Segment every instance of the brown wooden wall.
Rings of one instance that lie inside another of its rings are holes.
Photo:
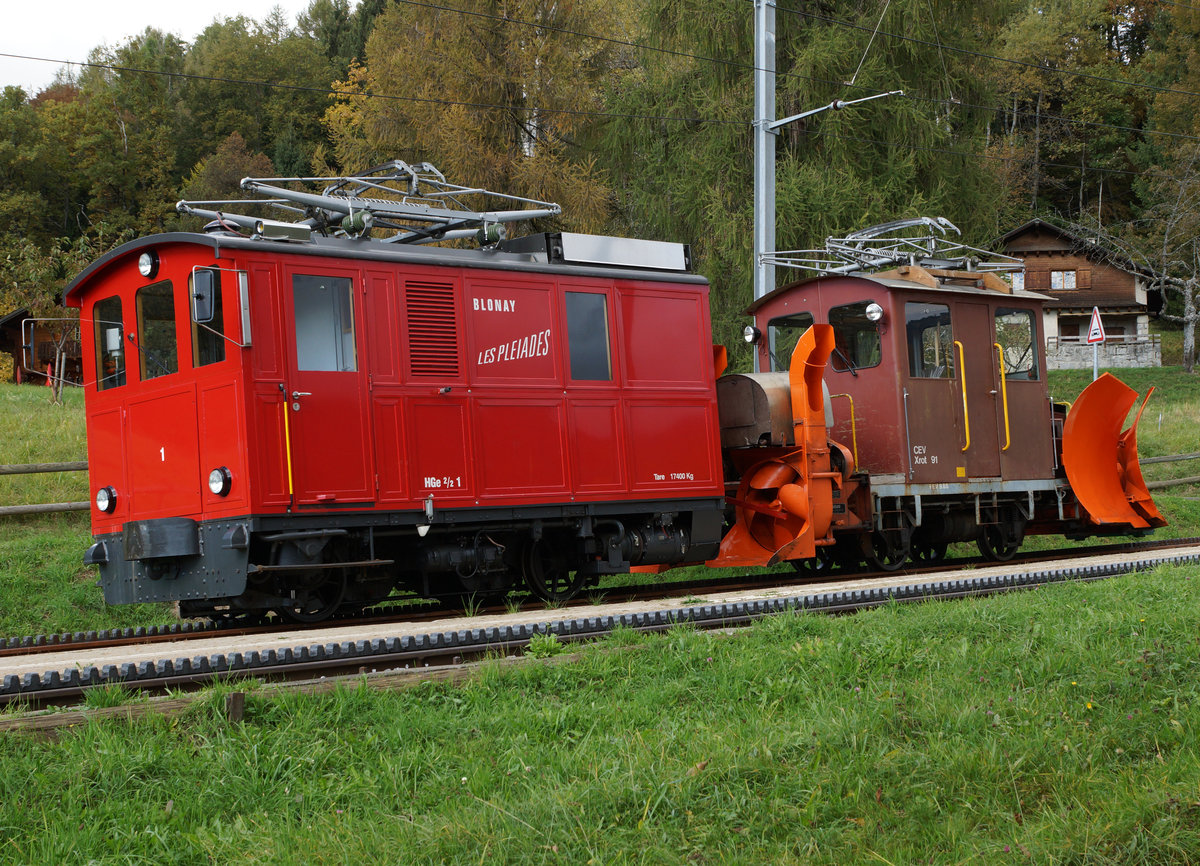
[[[1052,251],[1042,252],[1027,251],[1022,253],[1025,264],[1025,286],[1027,290],[1051,295],[1060,300],[1060,305],[1083,306],[1129,306],[1137,303],[1135,279],[1133,275],[1108,265],[1092,261],[1085,256],[1067,252]],[[1050,272],[1060,270],[1076,270],[1076,290],[1052,290]]]

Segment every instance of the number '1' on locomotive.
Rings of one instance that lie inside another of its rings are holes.
[[[707,281],[691,271],[689,249],[679,244],[563,233],[504,238],[505,224],[557,212],[556,206],[453,186],[430,166],[395,162],[307,193],[316,179],[248,179],[242,183],[303,218],[284,223],[227,211],[230,202],[180,203],[180,209],[212,220],[204,232],[161,233],[127,243],[92,264],[67,287],[66,302],[82,312],[94,545],[87,551],[109,603],[176,601],[185,616],[281,615],[307,622],[378,602],[398,589],[428,596],[492,595],[523,587],[550,601],[568,598],[608,574],[686,564],[823,566],[864,560],[887,569],[942,556],[949,542],[975,539],[988,557],[1010,557],[1028,533],[1137,534],[1163,524],[1140,478],[1134,429],[1120,429],[1136,394],[1112,377],[1101,378],[1068,411],[1047,399],[1039,295],[1005,292],[995,276],[909,264],[872,276],[828,273],[775,291],[750,309],[763,373],[723,375],[725,349],[712,346]],[[476,248],[434,246],[429,242],[476,238]]]

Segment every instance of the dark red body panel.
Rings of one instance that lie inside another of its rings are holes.
[[[804,311],[820,322],[828,322],[831,308],[872,301],[884,308],[879,327],[879,363],[851,371],[834,356],[824,376],[831,394],[850,394],[853,399],[859,467],[875,476],[901,476],[912,484],[937,484],[989,478],[1012,480],[1053,478],[1055,470],[1049,405],[1042,352],[1042,299],[953,286],[934,289],[901,280],[843,276],[812,279],[779,290],[754,308],[756,322],[765,335],[770,320]],[[952,357],[939,359],[949,372],[943,379],[912,375],[906,341],[906,307],[907,303],[939,305],[949,310]],[[1007,377],[1002,389],[997,343],[997,317],[1003,310],[1027,311],[1033,330],[1033,356],[1037,361],[1034,376]],[[850,447],[853,439],[848,400],[832,399],[834,422],[830,437]],[[764,369],[770,369],[765,345],[759,350]],[[1006,438],[1004,398],[1007,393],[1008,434]],[[964,413],[963,386],[967,389]]]

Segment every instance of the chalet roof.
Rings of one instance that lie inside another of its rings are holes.
[[[1095,242],[1054,224],[1038,218],[1034,218],[1003,235],[994,244],[1003,248],[1008,254],[1021,257],[1023,253],[1038,252],[1071,252],[1083,255],[1095,261],[1103,259],[1103,263],[1136,276],[1145,276],[1144,271],[1130,260],[1104,248]]]
[[[29,316],[29,310],[26,308],[21,308],[7,315],[0,317],[0,327],[4,327],[14,322],[18,323],[25,318]]]

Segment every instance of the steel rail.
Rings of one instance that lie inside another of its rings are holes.
[[[0,706],[14,703],[29,706],[75,701],[91,687],[118,684],[141,692],[199,686],[232,678],[329,675],[339,672],[361,673],[368,668],[433,665],[493,654],[520,653],[536,636],[554,634],[558,640],[566,643],[600,639],[618,628],[658,632],[684,623],[703,628],[739,627],[771,615],[796,611],[843,613],[867,609],[889,603],[981,596],[1067,581],[1090,581],[1144,570],[1164,563],[1179,564],[1200,562],[1200,554],[1193,553],[1031,572],[957,577],[900,585],[828,591],[757,600],[697,604],[648,612],[617,614],[405,636],[239,652],[48,672],[43,674],[7,675],[0,682]]]
[[[380,603],[363,614],[328,619],[315,623],[276,622],[240,625],[220,621],[194,620],[131,628],[0,638],[0,658],[108,648],[122,645],[137,646],[218,637],[266,635],[335,626],[378,625],[396,621],[419,622],[441,618],[463,609],[458,606],[420,600],[402,601],[395,604]],[[618,597],[627,602],[661,598],[666,594],[678,596],[746,590],[762,590],[808,582],[858,581],[875,577],[894,579],[898,572],[841,570],[782,571],[769,575],[733,575],[665,583],[661,582],[598,590],[563,603],[564,608],[596,604],[589,596]],[[1117,543],[1090,547],[1019,553],[1009,564],[1026,564],[1117,553],[1161,551],[1200,545],[1200,537]],[[978,556],[942,560],[928,565],[910,564],[898,573],[915,576],[946,571],[951,568],[971,568],[998,564]],[[478,613],[544,612],[544,603],[533,598],[515,609],[499,604],[480,606]]]

